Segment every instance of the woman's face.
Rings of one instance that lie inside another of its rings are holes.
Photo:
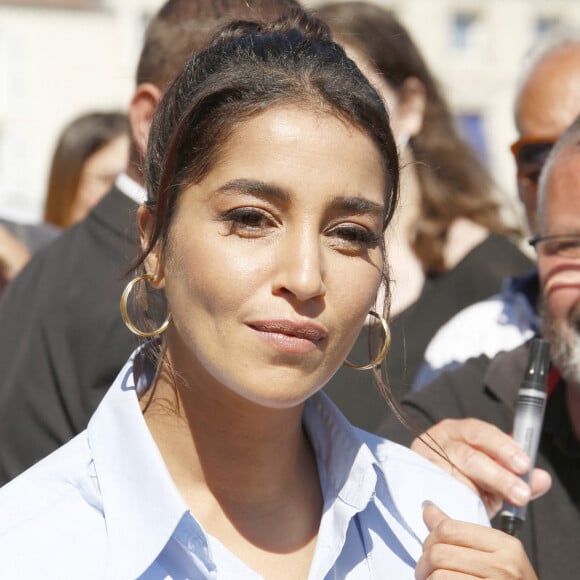
[[[159,268],[174,321],[166,334],[169,358],[192,388],[221,388],[265,407],[284,408],[300,404],[331,377],[348,353],[374,300],[382,275],[382,227],[385,211],[386,177],[378,148],[367,135],[330,114],[281,104],[237,126],[218,155],[216,163],[200,183],[186,188],[181,194],[170,230],[164,257]]]
[[[386,78],[376,68],[362,51],[350,45],[343,43],[343,47],[348,57],[355,62],[358,67],[382,98],[388,111],[390,116],[390,120],[395,137],[397,137],[397,112],[398,98],[395,89],[393,89]]]
[[[129,137],[125,135],[119,135],[88,157],[82,168],[76,195],[73,201],[70,212],[71,225],[85,218],[93,207],[101,200],[110,189],[117,175],[126,170],[129,160]]]
[[[389,80],[376,68],[362,51],[346,43],[342,43],[346,53],[356,64],[382,98],[389,113],[390,125],[399,149],[402,153],[411,137],[416,137],[420,132],[422,128],[426,105],[426,94],[424,85],[417,78],[409,76],[401,84],[398,91],[394,89]]]

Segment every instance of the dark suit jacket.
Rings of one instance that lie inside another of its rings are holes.
[[[61,230],[56,226],[46,223],[33,223],[35,224],[17,222],[0,217],[0,225],[4,226],[10,233],[27,246],[30,252],[32,253],[54,240],[59,234]]]
[[[85,220],[64,232],[53,242],[36,253],[21,274],[10,285],[0,300],[0,484],[4,483],[67,441],[86,427],[89,418],[137,342],[121,321],[119,310],[119,299],[126,283],[125,274],[138,253],[138,239],[135,214],[137,205],[117,189],[113,189],[93,210]]]

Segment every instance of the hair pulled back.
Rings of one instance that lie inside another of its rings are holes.
[[[147,204],[153,216],[153,227],[149,244],[139,261],[139,265],[158,243],[165,244],[179,194],[186,186],[199,182],[213,166],[222,146],[236,126],[274,105],[285,103],[331,113],[365,132],[375,143],[383,158],[387,185],[385,193],[386,207],[384,227],[388,226],[397,202],[399,175],[397,150],[389,125],[389,120],[381,98],[340,46],[332,41],[327,27],[320,21],[304,14],[270,23],[236,21],[221,29],[206,49],[189,60],[180,76],[173,82],[158,106],[150,132],[146,168]]]

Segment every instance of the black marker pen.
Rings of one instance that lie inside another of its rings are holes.
[[[549,342],[540,338],[535,338],[531,341],[526,370],[519,390],[515,413],[513,429],[513,437],[530,458],[530,470],[520,477],[527,483],[535,463],[541,432],[547,396],[546,389],[546,384],[549,368]],[[505,502],[501,512],[501,529],[512,535],[517,534],[524,520],[527,506],[518,507]]]

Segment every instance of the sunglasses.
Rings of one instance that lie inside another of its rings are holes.
[[[558,137],[553,139],[532,137],[523,137],[514,143],[510,147],[516,162],[518,173],[518,177],[527,179],[534,184],[537,184],[541,170],[546,161],[551,150]]]

